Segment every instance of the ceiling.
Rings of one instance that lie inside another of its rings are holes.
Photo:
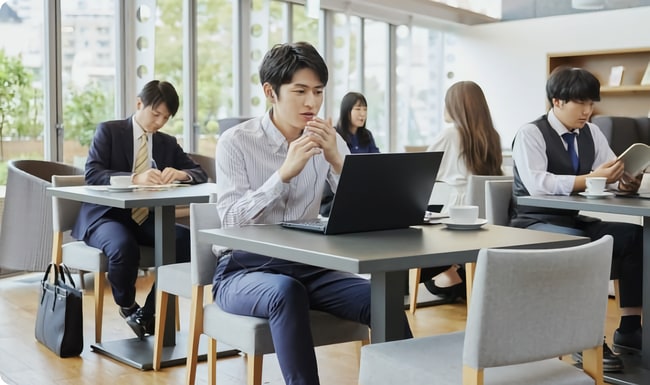
[[[502,21],[514,20],[581,13],[603,11],[646,6],[650,6],[650,0],[582,0],[506,0],[502,0]],[[571,3],[602,3],[602,9],[593,10],[584,10],[573,8]]]

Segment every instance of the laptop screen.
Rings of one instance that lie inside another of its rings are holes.
[[[345,157],[344,165],[333,203],[325,234],[334,234],[402,228],[422,224],[424,216],[442,158],[443,152],[420,152],[418,153],[394,153],[352,154]]]

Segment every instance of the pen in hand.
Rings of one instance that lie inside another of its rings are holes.
[[[157,164],[155,160],[156,159],[151,158],[151,167],[155,169],[158,169]]]

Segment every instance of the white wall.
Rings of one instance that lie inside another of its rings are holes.
[[[493,117],[496,128],[501,134],[503,147],[509,149],[517,129],[525,123],[533,120],[545,112],[546,54],[553,53],[646,47],[650,47],[650,6],[622,10],[597,12],[490,24],[464,28],[458,32],[460,37],[458,42],[459,54],[455,80],[474,80],[484,89]]]

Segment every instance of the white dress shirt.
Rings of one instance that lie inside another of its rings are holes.
[[[572,193],[576,175],[557,175],[547,171],[548,161],[546,153],[546,144],[542,134],[538,127],[531,122],[521,127],[514,140],[512,156],[521,180],[531,196],[542,195],[568,195]],[[601,130],[594,123],[587,123],[587,127],[590,131],[593,138],[595,154],[594,162],[591,168],[592,170],[606,162],[616,158]],[[560,122],[551,109],[548,113],[548,122],[559,136],[570,131]],[[580,135],[582,128],[574,131]],[[577,135],[575,149],[578,153]],[[567,147],[566,143],[562,140],[563,145]]]
[[[264,116],[252,119],[228,130],[219,137],[216,152],[217,206],[223,227],[239,226],[253,224],[271,224],[289,220],[316,218],[319,212],[321,197],[325,183],[329,183],[332,191],[336,191],[340,175],[335,174],[323,154],[313,156],[307,163],[301,172],[287,183],[283,183],[277,172],[287,157],[289,143],[280,131],[276,128],[267,112]],[[344,140],[337,133],[337,144],[339,152],[344,156],[350,152]]]
[[[431,152],[438,151],[444,151],[437,177],[437,181],[443,182],[450,186],[450,194],[446,203],[441,211],[443,213],[447,213],[450,206],[466,204],[465,199],[468,178],[470,174],[460,153],[461,144],[459,130],[453,125],[446,127],[435,139],[433,143],[428,147],[427,151]]]

